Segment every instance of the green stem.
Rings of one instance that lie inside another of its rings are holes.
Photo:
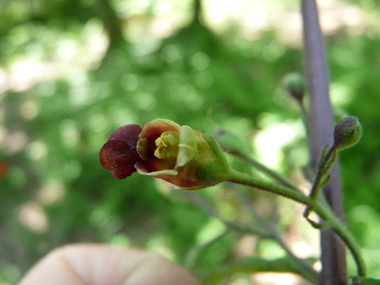
[[[314,212],[316,212],[324,222],[328,224],[332,229],[344,242],[351,252],[355,260],[357,267],[358,275],[362,277],[366,277],[366,269],[364,261],[360,253],[360,249],[352,234],[341,223],[334,215],[331,210],[321,206],[318,202],[300,192],[297,192],[282,186],[262,181],[231,169],[229,175],[226,180],[227,181],[263,190],[288,198],[312,208]]]
[[[271,177],[276,180],[280,183],[287,187],[296,191],[300,190],[297,188],[290,182],[286,179],[267,167],[255,160],[242,153],[238,152],[231,152],[231,154],[236,156],[238,157],[247,163],[256,168],[260,171]]]
[[[323,172],[326,165],[335,151],[335,149],[334,144],[329,150],[323,159],[318,165],[318,167],[316,175],[314,179],[312,187],[310,192],[310,196],[315,202],[316,200],[320,189],[319,185],[320,187],[321,180],[323,176]]]
[[[309,197],[305,195],[301,192],[295,191],[289,188],[268,182],[255,178],[251,177],[246,174],[241,173],[234,170],[230,170],[229,176],[226,180],[230,182],[239,184],[259,189],[273,193],[284,197],[289,198],[305,205],[313,204],[313,200]]]

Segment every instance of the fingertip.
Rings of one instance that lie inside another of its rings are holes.
[[[176,264],[156,254],[139,249],[97,244],[74,244],[61,247],[51,252],[33,267],[23,279],[19,285],[32,285],[49,284],[62,285],[66,284],[79,285],[89,284],[94,285],[144,285],[148,284],[153,285],[201,285],[198,281],[190,272]]]

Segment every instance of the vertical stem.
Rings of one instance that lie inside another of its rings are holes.
[[[114,10],[111,5],[109,0],[97,0],[93,6],[94,11],[95,13],[102,21],[106,30],[107,30],[110,40],[110,46],[113,46],[116,42],[120,41],[124,41],[123,40],[121,25],[115,11]]]
[[[194,11],[194,15],[193,22],[202,21],[202,5],[201,0],[194,0],[194,5],[193,7]]]
[[[329,97],[327,66],[322,35],[319,23],[317,6],[315,0],[302,0],[302,16],[304,28],[305,63],[309,89],[310,103],[310,128],[312,160],[314,165],[316,164],[320,153],[324,146],[331,143],[333,131],[333,117],[331,103]],[[346,258],[344,246],[334,237],[331,230],[325,230],[321,232],[321,249],[322,271],[319,282],[320,285],[334,285],[347,284]],[[343,210],[338,166],[335,164],[330,171],[331,178],[330,182],[324,189],[324,193],[336,216],[343,221]]]

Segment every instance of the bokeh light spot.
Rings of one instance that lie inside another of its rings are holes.
[[[90,222],[94,227],[99,228],[103,226],[109,219],[110,217],[108,211],[107,211],[103,208],[105,207],[99,206],[95,208],[90,215],[89,220],[90,218]]]
[[[225,231],[226,227],[224,223],[223,223],[218,219],[214,218],[210,218],[208,222],[202,227],[198,233],[196,238],[197,244],[203,244],[208,242],[216,237]]]
[[[110,244],[120,246],[126,247],[130,246],[131,242],[127,235],[123,234],[115,234],[110,241]]]
[[[63,171],[64,174],[67,178],[72,179],[78,178],[80,176],[82,169],[82,167],[80,163],[76,161],[68,161],[65,165]]]
[[[136,103],[139,108],[143,110],[148,110],[152,109],[155,105],[156,104],[156,100],[154,96],[148,93],[138,93],[135,98],[136,99]]]
[[[147,244],[147,249],[157,253],[167,258],[172,261],[175,260],[175,254],[173,251],[167,244],[164,237],[160,235],[159,235],[150,239]]]
[[[140,85],[140,79],[137,75],[133,74],[127,74],[123,76],[121,80],[122,88],[126,91],[136,91]]]
[[[206,71],[200,71],[202,72],[198,72],[195,77],[195,81],[198,86],[205,89],[211,87],[213,82],[213,78],[211,74],[212,73],[210,73]]]
[[[191,59],[191,63],[194,68],[199,70],[203,70],[203,69],[207,68],[210,62],[209,56],[207,54],[200,52],[199,52],[194,55],[193,55]]]
[[[29,139],[26,133],[22,131],[17,131],[12,133],[8,134],[5,140],[5,151],[10,154],[15,154],[23,150],[27,144]]]
[[[51,183],[46,185],[40,189],[36,192],[36,198],[38,202],[45,206],[54,204],[59,202],[63,200],[65,196],[66,190],[63,184],[62,183],[54,182],[56,183]]]
[[[68,119],[63,121],[60,124],[60,132],[63,143],[67,146],[70,147],[76,146],[78,144],[80,136],[79,137],[79,132],[74,121]]]
[[[18,210],[17,216],[20,223],[34,232],[37,233],[41,234],[46,232],[49,226],[49,223],[47,215],[41,206],[33,202],[27,202],[20,206]]]
[[[40,141],[34,141],[27,146],[25,150],[26,153],[28,158],[33,161],[36,161],[45,159],[46,155],[47,155],[48,151],[46,144]]]
[[[20,113],[23,118],[27,120],[30,120],[36,117],[38,113],[38,108],[36,102],[29,100],[24,102],[23,102],[20,107]]]
[[[18,167],[11,167],[9,171],[7,176],[9,180],[10,183],[16,186],[22,187],[26,184],[27,178],[26,174],[24,170]]]
[[[178,46],[173,44],[174,45],[169,45],[163,48],[162,53],[163,58],[168,62],[173,62],[178,61],[182,59],[183,55],[179,47]]]

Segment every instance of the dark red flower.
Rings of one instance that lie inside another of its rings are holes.
[[[141,174],[156,177],[167,181],[175,185],[180,188],[189,189],[194,189],[212,185],[221,182],[221,176],[226,168],[223,169],[219,159],[225,160],[224,154],[215,154],[221,151],[211,136],[207,136],[186,126],[181,126],[172,121],[164,119],[156,119],[144,125],[143,130],[137,125],[126,125],[115,130],[109,137],[108,141],[102,148],[100,152],[100,161],[102,166],[111,172],[113,176],[119,179],[126,178],[136,171]]]

